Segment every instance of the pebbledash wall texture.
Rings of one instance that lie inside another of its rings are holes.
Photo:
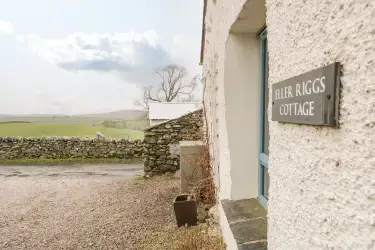
[[[111,139],[84,139],[68,137],[64,138],[60,137],[24,138],[10,137],[5,138],[0,138],[0,159],[30,159],[43,158],[47,159],[70,158],[109,158],[132,159],[141,159],[143,151],[143,140]]]
[[[144,152],[143,156],[144,162],[144,169],[145,173],[161,173],[175,171],[179,169],[179,141],[194,141],[201,140],[203,135],[203,110],[201,109],[175,119],[147,128],[144,132]]]
[[[268,35],[269,67],[269,85],[334,62],[340,62],[342,66],[340,111],[339,128],[284,124],[271,121],[271,110],[268,106],[270,125],[270,153],[269,172],[271,181],[268,205],[268,249],[292,250],[309,249],[375,249],[375,243],[375,62],[375,0],[296,0],[292,1],[266,0],[267,15],[266,20]],[[208,116],[209,137],[214,160],[214,166],[220,178],[220,192],[223,197],[230,197],[230,187],[233,180],[230,175],[230,157],[225,110],[226,103],[224,81],[225,48],[229,32],[246,2],[259,2],[256,0],[240,1],[220,0],[207,0],[206,31],[203,70],[206,79],[205,104]]]

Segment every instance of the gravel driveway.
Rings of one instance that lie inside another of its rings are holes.
[[[135,180],[131,178],[142,173],[142,165],[98,165],[100,166],[48,167],[27,166],[21,167],[10,167],[0,166],[0,249],[93,249],[164,249],[160,235],[167,231],[175,230],[172,203],[173,198],[178,192],[179,181],[170,177],[156,177],[151,180]]]

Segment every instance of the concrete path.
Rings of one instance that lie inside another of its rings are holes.
[[[5,180],[11,177],[15,177],[25,178],[29,177],[33,178],[42,177],[57,177],[76,178],[103,179],[104,176],[107,179],[116,179],[129,178],[137,176],[141,176],[143,173],[143,164],[100,164],[98,165],[85,165],[63,166],[0,166],[0,181]],[[11,180],[13,181],[17,181],[17,178]]]

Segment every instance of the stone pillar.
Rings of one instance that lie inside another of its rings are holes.
[[[181,180],[181,193],[189,193],[193,187],[200,183],[196,183],[203,179],[203,173],[201,167],[197,164],[201,155],[201,153],[204,148],[204,143],[201,141],[180,141],[180,158]]]

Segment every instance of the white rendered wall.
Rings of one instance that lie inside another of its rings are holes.
[[[232,166],[231,161],[233,158],[229,149],[227,125],[231,123],[226,120],[226,109],[231,106],[226,106],[226,95],[224,67],[226,44],[230,29],[237,31],[234,33],[243,34],[248,33],[254,35],[261,27],[265,21],[265,13],[264,0],[253,0],[248,2],[248,8],[244,8],[245,0],[237,1],[230,5],[228,1],[217,2],[215,5],[213,1],[208,0],[207,14],[205,19],[206,25],[206,33],[203,69],[203,75],[206,80],[206,85],[204,98],[206,110],[208,118],[208,127],[210,135],[209,139],[213,156],[213,160],[214,168],[218,173],[220,181],[219,190],[219,197],[223,199],[237,199],[247,197],[254,197],[256,190],[251,188],[247,185],[248,190],[242,190],[238,192],[240,185],[234,183],[232,191],[232,185],[233,179],[230,174],[239,174],[238,165],[236,170],[231,171]],[[249,22],[250,19],[235,23],[239,14],[247,9],[253,10],[251,14],[254,22]],[[246,46],[248,50],[252,46],[249,42]],[[240,146],[233,146],[233,151]],[[250,161],[255,159],[250,156]],[[259,151],[251,151],[255,154]],[[237,72],[242,75],[244,72]],[[251,185],[258,185],[252,182]],[[252,4],[253,9],[249,8]],[[249,85],[253,84],[250,80]],[[250,106],[249,108],[256,108]],[[229,44],[228,48],[232,45]],[[247,103],[242,104],[247,105]]]
[[[267,18],[270,61],[270,85],[277,82],[336,61],[343,65],[342,92],[340,110],[340,129],[309,126],[302,126],[270,122],[271,141],[270,146],[271,155],[269,169],[271,181],[268,209],[269,224],[268,233],[269,249],[375,249],[375,2],[371,0],[302,1],[298,0],[291,2],[268,0],[267,5]]]
[[[254,198],[258,196],[258,176],[259,138],[260,99],[259,68],[259,40],[255,34],[240,34],[230,33],[227,40],[226,49],[224,79],[225,103],[226,109],[225,113],[228,137],[228,142],[230,157],[231,197],[232,200],[248,198]]]
[[[268,249],[292,250],[309,249],[375,249],[375,57],[375,2],[371,0],[318,0],[314,1],[298,0],[291,1],[267,0],[267,17],[270,72],[269,85],[336,61],[343,64],[342,91],[340,110],[340,129],[301,125],[281,124],[270,121],[270,155],[269,170],[271,181],[268,208]],[[206,39],[204,55],[204,74],[207,78],[205,97],[208,115],[211,147],[214,152],[214,163],[220,173],[220,196],[226,198],[231,198],[232,184],[236,179],[231,178],[231,172],[228,134],[225,117],[224,69],[225,47],[230,28],[237,18],[245,1],[218,0],[216,4],[209,0],[206,21]],[[220,124],[215,124],[218,117]]]

